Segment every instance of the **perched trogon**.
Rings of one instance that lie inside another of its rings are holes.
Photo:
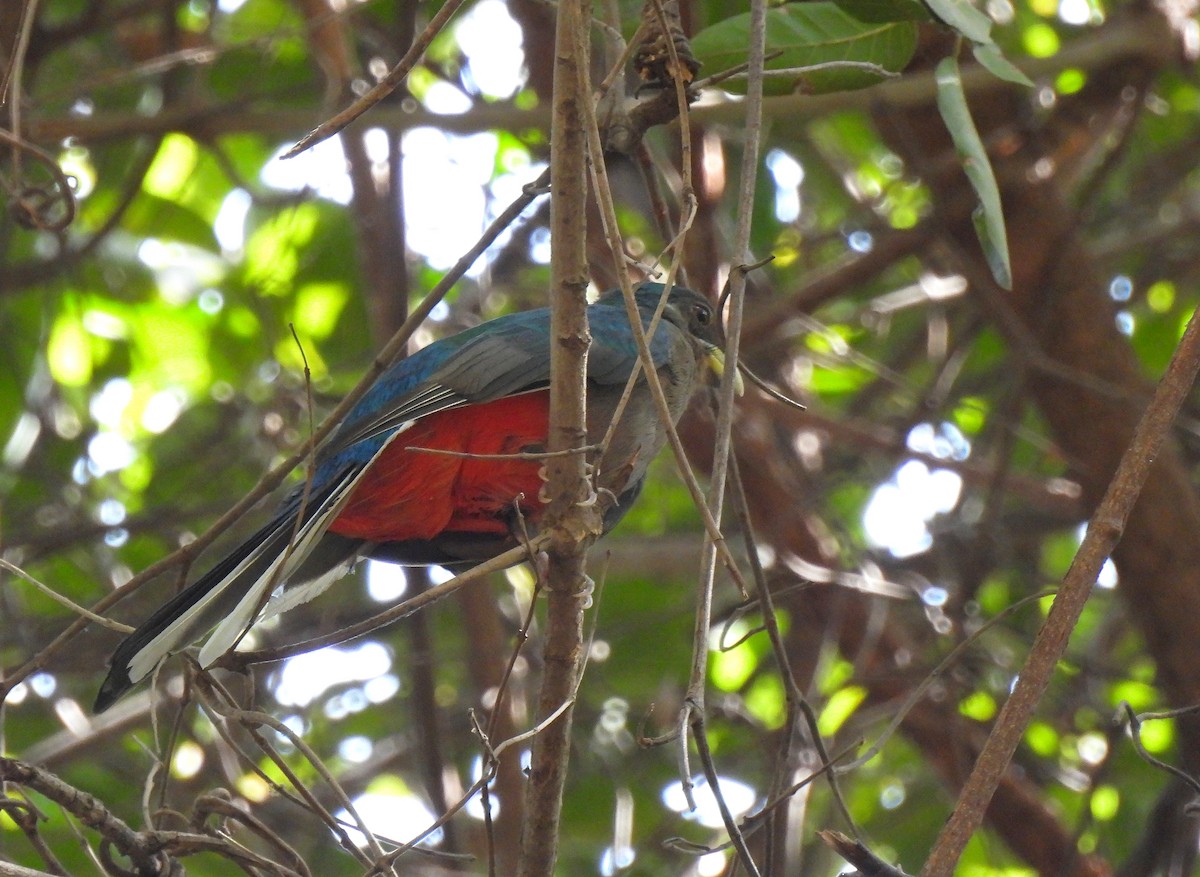
[[[550,360],[550,314],[545,308],[503,316],[427,346],[383,372],[342,423],[317,449],[310,485],[295,487],[268,522],[200,578],[170,599],[118,646],[95,704],[99,713],[150,673],[162,658],[185,647],[211,625],[217,625],[198,655],[201,666],[208,666],[234,645],[258,616],[271,616],[315,597],[363,557],[463,569],[515,546],[517,516],[535,533],[541,515],[539,461],[510,455],[545,451],[548,431]],[[711,303],[693,290],[674,287],[649,347],[674,421],[682,414],[707,362],[718,372],[723,368],[718,325]],[[613,290],[587,308],[592,341],[587,360],[588,442],[602,441],[638,357],[621,290]],[[637,497],[650,462],[665,443],[666,435],[644,377],[637,384],[612,438],[597,462],[597,486],[617,497],[602,521],[607,533]],[[663,292],[662,284],[646,282],[634,291],[644,327],[648,327]],[[432,454],[413,449],[441,449],[452,454]]]

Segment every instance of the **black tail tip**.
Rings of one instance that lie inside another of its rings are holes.
[[[121,671],[114,667],[109,672],[100,689],[93,707],[93,713],[98,715],[107,710],[131,688],[133,684],[130,679],[127,672]]]

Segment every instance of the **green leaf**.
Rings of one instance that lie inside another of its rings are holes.
[[[60,385],[73,387],[84,386],[92,379],[93,363],[90,340],[76,313],[64,309],[52,328],[47,345],[47,360],[51,375]]]
[[[937,97],[938,108],[952,138],[966,174],[981,202],[974,214],[976,231],[994,278],[1002,288],[1011,289],[1012,275],[1002,208],[997,183],[985,150],[969,111],[958,65],[955,57],[948,57],[939,62],[936,69]]]
[[[934,15],[941,21],[975,43],[984,44],[992,42],[991,34],[992,20],[968,0],[925,0]]]
[[[835,734],[852,715],[868,694],[865,688],[855,685],[850,685],[834,693],[826,703],[818,718],[818,729],[823,736],[829,736]]]
[[[916,43],[916,26],[910,21],[866,23],[851,16],[833,2],[813,2],[774,8],[767,12],[766,50],[768,54],[767,71],[790,71],[766,79],[765,90],[777,94],[800,90],[806,93],[821,93],[859,88],[877,83],[889,73],[899,73],[912,57]],[[746,61],[750,36],[750,15],[732,16],[700,32],[691,41],[693,52],[708,74],[730,69]],[[731,90],[744,90],[745,78],[721,84]],[[826,64],[861,65],[818,70],[797,70]],[[875,65],[881,72],[865,69],[862,65]]]
[[[1003,80],[1032,88],[1034,84],[1023,72],[1004,56],[999,47],[993,43],[973,45],[973,53],[976,60],[994,75]]]
[[[873,23],[903,21],[929,21],[933,18],[927,7],[919,0],[835,0],[836,4],[843,10],[860,21]]]
[[[180,242],[193,245],[213,253],[219,249],[210,223],[181,201],[163,198],[143,191],[130,205],[123,220],[123,228],[129,233],[140,236]]]

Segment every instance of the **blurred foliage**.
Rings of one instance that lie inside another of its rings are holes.
[[[365,369],[396,325],[381,316],[401,274],[413,305],[547,161],[546,98],[537,88],[551,61],[543,4],[482,0],[439,37],[406,85],[352,130],[366,163],[336,141],[285,163],[280,152],[390,66],[440,3],[337,3],[339,60],[307,3],[278,0],[41,0],[20,77],[23,134],[73,178],[79,215],[62,231],[19,223],[16,202],[26,183],[52,192],[34,155],[0,146],[9,211],[0,220],[0,538],[4,558],[70,600],[86,606],[195,538],[292,451]],[[775,262],[751,277],[748,316],[772,315],[742,342],[749,363],[811,408],[807,421],[776,408],[745,422],[771,452],[756,459],[789,504],[757,511],[803,522],[822,556],[801,558],[767,539],[756,549],[778,594],[774,620],[829,752],[849,761],[879,739],[907,695],[951,651],[1022,598],[1056,582],[1071,562],[1085,515],[1073,465],[1026,394],[1028,362],[976,287],[923,239],[833,292],[804,297],[822,279],[929,225],[936,212],[927,167],[901,157],[890,124],[916,98],[896,98],[966,37],[1030,71],[1036,88],[965,80],[961,92],[975,117],[1010,99],[1034,126],[1107,73],[1093,38],[1141,7],[1084,0],[846,2],[772,4],[768,51],[781,69],[834,60],[871,63],[903,76],[808,112],[800,102],[769,107],[750,246]],[[641,737],[670,733],[687,690],[701,525],[666,454],[620,529],[594,550],[595,628],[578,702],[560,857],[562,874],[721,874],[730,854],[685,855],[669,838],[716,847],[727,838],[708,813],[679,813],[667,793],[680,777],[678,746],[640,747]],[[355,798],[369,793],[435,810],[477,778],[481,748],[468,711],[486,716],[533,595],[530,574],[518,569],[475,587],[497,621],[495,632],[471,627],[464,604],[449,600],[366,638],[386,657],[366,679],[327,653],[328,686],[300,659],[256,672],[259,705],[300,733]],[[245,759],[194,706],[179,713],[166,695],[154,725],[143,697],[135,719],[100,732],[87,715],[115,636],[92,625],[10,693],[0,718],[3,754],[40,759],[138,828],[146,809],[188,813],[198,795],[222,786],[295,847],[315,875],[359,874],[364,870],[318,821],[270,786],[291,781],[239,731]],[[1098,126],[1068,193],[1106,289],[1097,290],[1149,381],[1160,376],[1196,304],[1199,93],[1190,71],[1165,69],[1103,85],[1113,95],[1132,88],[1125,128]],[[1146,643],[1106,577],[1080,622],[1070,652],[1018,754],[1020,774],[1052,825],[1114,870],[1137,848],[1165,781],[1112,725],[1121,702],[1141,711],[1170,707]],[[788,740],[787,681],[756,606],[720,580],[708,670],[708,731],[720,776],[745,785],[751,808],[817,768],[815,748]],[[879,856],[916,871],[952,804],[945,767],[917,734],[894,733],[876,755],[838,777],[848,810]],[[479,261],[415,337],[418,344],[546,298],[549,211],[539,202]],[[960,762],[997,714],[1045,610],[1040,603],[1015,610],[974,639],[921,700],[962,731]],[[710,245],[688,265],[693,285],[714,293],[727,271],[744,131],[694,109]],[[75,614],[12,574],[0,573],[0,668],[12,674],[67,626]],[[329,594],[255,634],[260,645],[292,642],[366,617],[379,607],[362,566]],[[796,791],[784,846],[800,874],[836,874],[843,865],[813,835],[844,822],[825,780]],[[744,59],[749,2],[683,2],[705,77]],[[615,183],[629,249],[649,266],[666,242],[635,167]],[[958,873],[991,877],[1032,873],[995,825],[972,841]],[[537,614],[507,695],[520,732],[533,725],[541,630]],[[820,588],[868,606],[858,652],[841,648],[837,614],[814,621],[805,602]],[[64,813],[36,795],[41,833],[70,874],[92,867]],[[787,81],[788,99],[865,86],[880,76],[841,69]],[[189,570],[172,568],[110,613],[125,622],[143,619]],[[678,189],[676,128],[650,131],[646,146],[664,190]],[[485,832],[474,803],[451,821],[456,851],[483,855]],[[9,815],[0,812],[0,859],[43,867]],[[1158,719],[1141,728],[1147,751],[1175,762],[1177,723]],[[263,732],[333,812],[340,806],[283,736]],[[380,248],[368,204],[388,207],[406,238]],[[269,499],[195,561],[202,567],[261,518]],[[192,875],[229,875],[229,861],[205,854],[186,861]],[[1200,464],[1193,410],[1179,439],[1189,469]],[[990,263],[1000,257],[999,200],[988,200]],[[619,31],[634,33],[642,4],[621,0]],[[379,833],[422,831],[426,816],[383,822]],[[1000,135],[971,148],[968,162],[1007,145]],[[410,857],[401,873],[430,873],[438,860]]]

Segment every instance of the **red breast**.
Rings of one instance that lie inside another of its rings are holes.
[[[444,411],[425,417],[396,437],[370,467],[329,529],[336,534],[378,543],[430,540],[447,531],[508,535],[514,499],[523,494],[520,506],[522,513],[534,520],[542,508],[537,496],[542,484],[539,461],[486,459],[486,455],[513,454],[544,448],[548,429],[548,392],[534,392]],[[426,448],[475,455],[471,457],[427,453],[411,448]]]

